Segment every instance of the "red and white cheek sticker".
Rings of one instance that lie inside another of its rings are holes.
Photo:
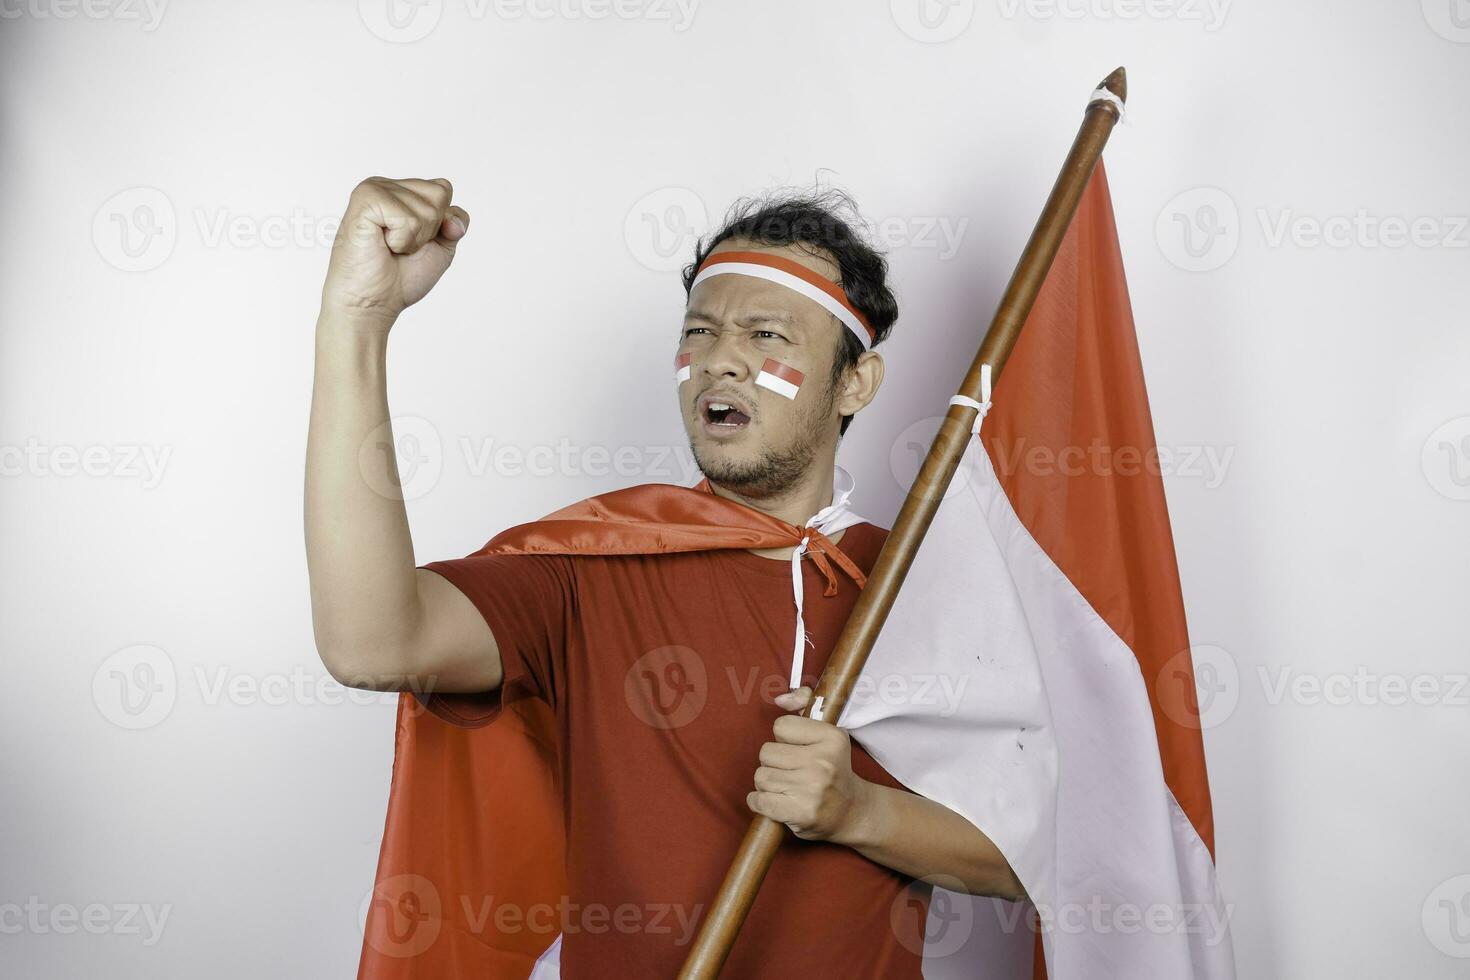
[[[691,371],[692,355],[686,352],[677,354],[674,361],[675,367],[675,375],[676,387],[691,379]]]
[[[794,399],[804,379],[803,373],[772,358],[767,358],[755,380],[755,384],[773,391],[789,399]]]

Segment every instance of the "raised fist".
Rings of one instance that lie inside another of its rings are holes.
[[[470,218],[466,210],[451,204],[453,189],[449,180],[369,177],[354,188],[336,236],[322,295],[323,310],[353,317],[378,319],[389,326],[403,310],[427,295],[451,263],[458,241],[465,235]]]

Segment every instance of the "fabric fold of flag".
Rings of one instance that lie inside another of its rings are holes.
[[[1220,980],[1234,976],[1227,910],[1215,878],[1211,808],[1181,591],[1144,381],[1104,169],[1099,162],[1019,340],[1002,373],[978,438],[971,441],[839,723],[899,780],[964,815],[1000,847],[1028,891],[1031,907],[935,890],[925,962],[926,979],[1028,975],[1038,932],[1046,961],[1035,973],[1055,978],[1158,977]],[[931,703],[883,703],[882,690],[925,691],[924,677],[950,681]]]

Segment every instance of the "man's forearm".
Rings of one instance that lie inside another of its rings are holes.
[[[989,838],[962,815],[937,802],[911,793],[862,780],[852,818],[842,834],[832,840],[850,846],[871,860],[904,873],[955,890],[1013,900],[1025,899],[1025,891],[1003,854]]]
[[[354,321],[350,316],[324,311],[317,321],[315,374],[307,448],[304,519],[314,627],[320,650],[351,650],[352,664],[328,664],[328,668],[373,671],[371,644],[393,639],[410,625],[417,605],[413,548],[393,450],[386,393],[386,328],[380,323]]]
[[[305,527],[314,634],[319,655],[336,678],[352,686],[394,691],[416,686],[448,669],[453,683],[480,691],[497,685],[499,667],[494,645],[472,605],[447,584],[423,586],[434,575],[417,570],[397,464],[386,394],[386,353],[389,331],[403,310],[424,298],[448,268],[470,221],[466,210],[451,204],[453,188],[447,179],[387,178],[374,176],[361,181],[352,191],[332,248],[316,327],[315,370],[305,477]]]

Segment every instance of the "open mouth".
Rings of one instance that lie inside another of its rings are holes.
[[[712,398],[703,403],[701,412],[706,428],[715,432],[732,432],[740,429],[749,424],[751,418],[732,402]]]

